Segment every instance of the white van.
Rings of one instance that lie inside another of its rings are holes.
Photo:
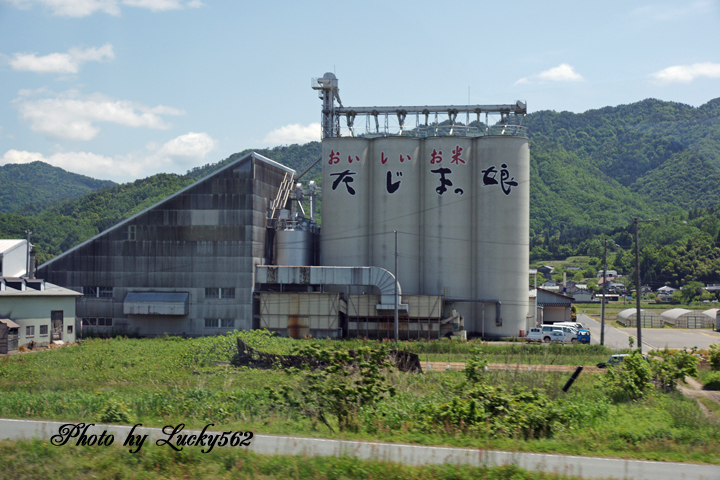
[[[553,325],[543,325],[540,327],[535,327],[528,330],[527,341],[535,341],[547,343],[553,342],[568,343],[577,343],[578,341],[577,329],[573,327],[562,325]]]

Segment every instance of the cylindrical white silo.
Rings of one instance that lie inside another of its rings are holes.
[[[338,266],[370,266],[368,253],[369,231],[369,220],[368,207],[370,192],[370,179],[371,173],[368,156],[370,144],[369,140],[353,138],[328,138],[323,140],[321,164],[323,177],[322,196],[322,231],[320,245],[320,264]]]
[[[455,137],[430,137],[423,140],[423,155],[421,169],[424,179],[421,203],[423,230],[421,263],[423,270],[423,284],[422,293],[429,295],[441,295],[446,294],[450,297],[471,300],[473,295],[472,284],[471,246],[472,184],[472,139]],[[471,312],[463,305],[464,315]]]
[[[522,137],[502,136],[476,138],[476,166],[474,181],[476,186],[475,213],[477,220],[473,239],[476,246],[476,294],[481,297],[495,298],[501,301],[502,326],[496,328],[494,310],[491,305],[486,305],[485,330],[495,335],[516,336],[521,329],[526,330],[525,321],[530,303],[528,294],[530,169],[528,140]]]
[[[403,138],[396,137],[374,139],[371,149],[371,179],[369,212],[370,216],[369,229],[370,236],[369,251],[371,265],[384,268],[394,273],[394,230],[398,230],[398,279],[405,294],[420,294],[420,225],[421,213],[419,207],[421,186],[420,157],[420,140],[412,138]]]

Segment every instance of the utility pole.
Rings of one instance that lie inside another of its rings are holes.
[[[637,217],[634,218],[635,236],[635,250],[636,288],[636,310],[637,334],[638,349],[642,354],[641,317],[641,286],[640,281],[639,258],[639,237],[638,230],[639,222]]]
[[[634,218],[635,238],[635,257],[636,280],[636,307],[637,329],[637,334],[638,348],[641,354],[642,352],[641,321],[641,309],[640,305],[641,299],[641,286],[640,281],[639,258],[639,223],[651,223],[658,222],[658,220],[640,220],[636,217]]]
[[[605,326],[605,306],[607,294],[607,282],[606,278],[607,272],[607,240],[605,237],[603,241],[604,247],[604,259],[603,282],[603,297],[601,307],[601,331],[600,344],[604,346]]]
[[[394,310],[394,332],[396,347],[397,349],[399,333],[398,302],[398,257],[397,230],[394,230],[395,240],[395,266],[394,271],[395,277]]]
[[[31,246],[30,241],[30,236],[33,232],[32,231],[28,229],[29,230],[25,230],[27,242],[26,249],[26,277],[30,279],[30,250]]]

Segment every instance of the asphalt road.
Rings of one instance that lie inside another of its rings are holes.
[[[528,470],[550,472],[588,478],[611,478],[659,480],[693,479],[702,480],[720,480],[720,466],[682,463],[645,461],[623,459],[484,450],[478,449],[455,448],[311,438],[257,434],[253,437],[249,447],[216,447],[221,448],[246,448],[261,454],[303,455],[310,456],[347,456],[416,465],[453,463],[476,466],[515,465]],[[65,422],[0,419],[0,439],[37,438],[49,439],[58,434]],[[132,426],[94,425],[83,431],[86,436],[113,435],[112,444],[122,445],[128,437]],[[143,445],[160,440],[169,440],[171,436],[156,428],[136,427],[132,433],[138,438],[145,437]],[[182,434],[197,435],[201,432],[184,430]],[[70,444],[77,444],[77,437],[68,440]],[[160,443],[161,448],[172,448],[166,443]],[[78,448],[99,448],[86,445]],[[138,449],[137,445],[130,448]]]
[[[652,349],[661,349],[667,347],[672,349],[691,348],[696,346],[700,349],[707,349],[712,343],[720,343],[720,333],[707,329],[698,330],[694,329],[662,328],[642,328],[643,352]],[[636,328],[617,328],[610,326],[606,321],[605,330],[605,345],[614,349],[629,348],[628,338],[632,336],[637,346]],[[589,327],[592,336],[591,344],[600,344],[600,322],[580,313],[577,320]]]

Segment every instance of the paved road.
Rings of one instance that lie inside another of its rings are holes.
[[[261,454],[305,455],[310,456],[347,456],[416,465],[450,463],[477,466],[490,466],[514,464],[524,469],[574,475],[586,478],[611,478],[659,480],[720,480],[720,466],[573,456],[496,451],[485,450],[337,440],[267,435],[255,435],[249,447],[244,447]],[[64,423],[23,420],[0,419],[0,440],[18,438],[48,438],[57,434]],[[126,440],[132,426],[98,425],[88,428],[86,435],[114,434],[113,444],[119,445]],[[161,429],[139,427],[134,430],[135,435],[148,435],[147,442],[168,439]],[[198,431],[182,431],[183,434],[198,434]],[[77,440],[73,439],[69,443],[73,444]],[[98,448],[86,446],[79,448]]]
[[[661,349],[666,347],[674,349],[689,348],[696,346],[700,349],[707,349],[712,343],[720,343],[720,332],[703,329],[702,330],[669,328],[642,328],[643,352],[652,349]],[[613,328],[606,320],[605,331],[605,344],[609,347],[614,349],[629,348],[628,338],[632,336],[636,343],[636,328]],[[592,336],[591,343],[600,344],[600,322],[586,315],[578,315],[579,321],[588,326]]]

